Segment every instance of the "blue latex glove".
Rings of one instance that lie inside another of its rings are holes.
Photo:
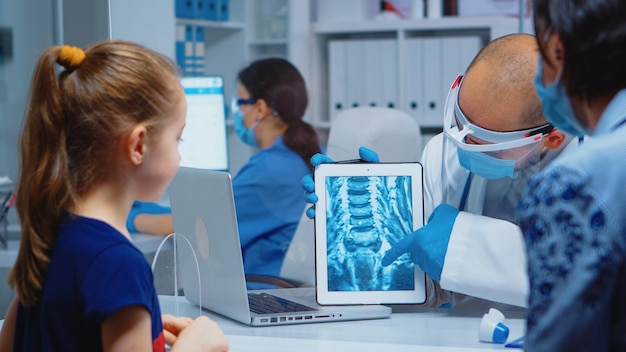
[[[159,205],[159,204],[148,202],[135,201],[133,204],[126,222],[126,226],[129,232],[133,233],[138,232],[134,224],[134,220],[137,215],[144,214],[150,214],[154,215],[165,214],[171,214],[171,208]]]
[[[382,266],[388,266],[400,256],[406,253],[410,253],[410,259],[432,278],[439,282],[441,278],[441,274],[448,245],[452,229],[460,210],[448,204],[440,204],[432,213],[426,225],[407,236],[401,240],[388,250],[382,260]]]
[[[308,203],[315,204],[319,199],[315,192],[315,186],[312,174],[307,174],[302,178],[301,182],[305,191],[305,201]],[[365,147],[359,147],[359,155],[362,161],[373,163],[379,163],[380,161],[377,153]],[[313,166],[316,167],[323,163],[332,163],[335,161],[323,154],[317,153],[311,157],[310,161]],[[313,205],[307,209],[306,213],[308,218],[313,219],[315,216],[315,209]]]

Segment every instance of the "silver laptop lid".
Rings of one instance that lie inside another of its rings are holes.
[[[181,284],[188,300],[210,310],[247,324],[251,322],[244,271],[230,176],[228,172],[181,167],[169,187],[169,193],[179,256]],[[202,294],[199,296],[198,283],[198,276],[193,252],[191,248],[195,248],[199,267]]]

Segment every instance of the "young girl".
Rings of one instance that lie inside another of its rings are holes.
[[[21,164],[16,205],[22,228],[21,243],[17,261],[10,274],[9,282],[18,293],[9,310],[0,337],[0,350],[48,351],[164,351],[166,342],[173,345],[172,351],[228,350],[228,344],[218,326],[204,316],[195,320],[161,315],[150,266],[140,251],[132,245],[125,221],[134,200],[157,201],[177,171],[180,159],[177,147],[185,122],[186,105],[174,63],[158,54],[135,44],[119,41],[103,41],[84,50],[67,46],[49,48],[40,58],[33,77],[29,104],[21,138]]]

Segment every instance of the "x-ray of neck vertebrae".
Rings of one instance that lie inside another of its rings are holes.
[[[409,176],[377,176],[373,177],[355,176],[345,177],[326,177],[327,201],[327,220],[326,224],[327,242],[328,287],[330,291],[370,291],[393,290],[412,290],[414,286],[414,265],[406,254],[397,259],[393,264],[387,267],[382,267],[381,262],[385,252],[406,235],[413,232],[411,193],[411,180]]]

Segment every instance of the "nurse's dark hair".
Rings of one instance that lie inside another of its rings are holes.
[[[18,299],[25,306],[31,306],[39,300],[62,218],[74,207],[80,198],[104,182],[116,182],[125,175],[121,171],[126,161],[121,156],[123,137],[139,124],[145,125],[149,132],[158,133],[180,101],[182,94],[178,79],[178,70],[173,62],[164,56],[138,45],[121,41],[102,41],[83,49],[65,46],[48,48],[39,58],[32,79],[28,104],[20,138],[20,165],[16,204],[21,226],[20,246],[16,262],[9,275],[9,284],[16,289]]]
[[[562,79],[569,95],[585,99],[609,96],[626,87],[626,0],[533,0],[533,8],[535,32],[543,56],[543,39],[548,29],[559,34],[564,47],[565,55]]]
[[[318,135],[315,129],[303,119],[308,102],[308,97],[305,82],[297,68],[285,59],[277,58],[268,58],[255,61],[238,73],[238,82],[245,87],[252,99],[263,99],[269,107],[275,111],[279,117],[288,127],[283,136],[283,141],[285,145],[299,155],[311,169],[310,158],[315,154],[321,152]]]

